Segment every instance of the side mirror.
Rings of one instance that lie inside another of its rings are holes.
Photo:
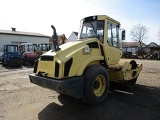
[[[125,40],[125,30],[123,30],[122,33],[122,40]]]

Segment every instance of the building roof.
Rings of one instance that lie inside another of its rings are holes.
[[[0,30],[0,34],[13,35],[26,36],[40,37],[50,38],[51,37],[43,34],[30,32],[17,31],[13,30]]]
[[[140,47],[140,43],[138,42],[122,42],[122,47]],[[144,45],[144,44],[143,43],[143,45]]]
[[[77,36],[78,36],[78,32],[74,32],[73,30],[73,33]]]
[[[151,42],[151,43],[146,46],[149,47],[158,47],[158,44],[154,43],[156,42]]]

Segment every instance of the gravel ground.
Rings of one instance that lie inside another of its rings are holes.
[[[49,90],[35,85],[30,82],[28,76],[33,70],[33,66],[27,66],[20,68],[5,68],[0,65],[0,120],[76,120],[107,120],[105,119],[114,120],[160,120],[160,61],[142,60],[136,60],[137,62],[141,62],[143,65],[143,69],[139,75],[137,83],[134,88],[128,89],[121,87],[112,86],[109,91],[107,99],[102,103],[96,106],[90,106],[77,99],[71,97],[60,95],[54,91]]]

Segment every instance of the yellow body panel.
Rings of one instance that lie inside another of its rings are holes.
[[[55,66],[55,62],[51,61],[42,61],[40,58],[39,60],[39,64],[38,65],[36,74],[38,74],[38,72],[42,72],[47,73],[47,77],[52,77],[50,78],[54,77]],[[59,76],[62,76],[63,75],[62,68],[62,62],[58,57],[54,57],[54,59],[58,64],[59,62],[60,67]]]
[[[104,60],[104,57],[102,56],[96,56],[92,57],[94,56],[89,56],[87,59],[82,62],[80,68],[78,70],[77,76],[83,75],[82,74],[83,72],[86,67],[90,65],[93,65],[93,63],[97,63],[95,64],[100,63],[97,61]]]
[[[59,74],[57,78],[59,79],[64,78],[65,69],[65,65],[64,64],[71,59],[73,59],[72,62],[69,72],[68,76],[67,77],[77,76],[81,76],[82,75],[84,70],[86,67],[87,66],[93,64],[100,64],[99,60],[104,60],[104,55],[103,57],[99,45],[100,45],[99,41],[95,39],[90,39],[82,41],[69,42],[62,45],[61,46],[61,50],[60,50],[56,52],[52,52],[51,50],[48,52],[43,54],[42,56],[53,56],[54,58],[54,60],[52,61],[42,61],[40,58],[39,61],[37,72],[37,75],[39,71],[47,73],[47,77],[51,77],[56,78],[54,75],[55,69],[55,62],[59,63]],[[98,47],[99,48],[89,48],[86,44],[92,42],[93,42],[97,43]]]
[[[52,61],[48,62],[49,61],[45,62],[47,61],[40,61],[38,67],[38,71],[44,72],[49,74],[46,76],[51,77],[53,76],[53,72],[50,72],[54,69],[54,65]]]
[[[104,46],[104,52],[106,55],[105,59],[107,63],[107,65],[111,65],[116,64],[118,63],[122,55],[122,51],[114,47],[108,46]]]

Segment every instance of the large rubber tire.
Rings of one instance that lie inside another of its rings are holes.
[[[99,65],[92,65],[88,67],[87,67],[84,72],[84,74],[83,74],[85,78],[84,83],[84,89],[83,87],[84,92],[84,96],[82,100],[87,103],[91,105],[95,105],[100,103],[104,101],[106,99],[109,88],[109,79],[107,71],[103,66]]]

